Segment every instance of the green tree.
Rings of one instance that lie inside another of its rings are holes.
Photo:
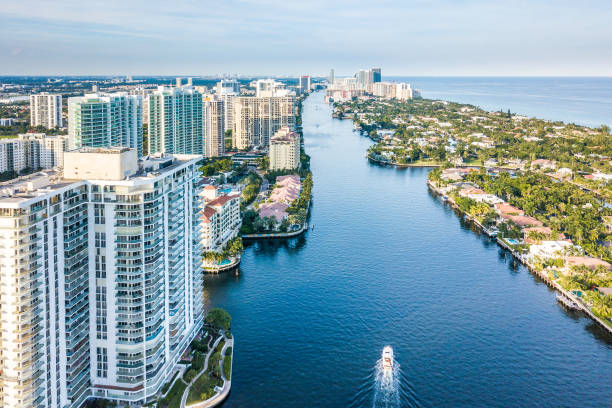
[[[231,317],[228,312],[223,309],[219,308],[212,308],[208,313],[205,320],[207,324],[219,329],[229,330],[231,322]]]

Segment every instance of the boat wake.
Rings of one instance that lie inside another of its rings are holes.
[[[383,350],[382,356],[372,368],[369,375],[363,379],[359,388],[348,405],[351,408],[381,408],[420,407],[421,404],[416,393],[413,388],[409,378],[405,377],[399,364],[393,357],[393,350],[387,345]]]
[[[400,407],[400,379],[401,375],[400,366],[393,358],[392,366],[387,365],[384,357],[377,361],[375,372],[375,378],[373,402],[372,407],[375,408],[396,408]]]

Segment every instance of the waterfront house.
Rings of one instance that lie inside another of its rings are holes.
[[[608,270],[612,272],[612,265],[606,261],[596,258],[584,256],[568,256],[564,258],[566,265],[570,267],[573,266],[584,266],[593,269],[597,268],[598,266],[602,266]]]
[[[513,206],[507,203],[503,202],[504,203],[499,203],[494,205],[495,209],[498,213],[498,214],[502,216],[505,215],[517,215],[521,216],[524,215],[524,211]]]
[[[268,217],[273,217],[280,223],[284,219],[288,217],[288,213],[286,211],[289,206],[288,204],[280,202],[274,202],[270,203],[265,203],[259,206],[259,215],[261,218]]]
[[[542,222],[532,217],[523,215],[510,215],[502,214],[502,219],[509,220],[515,223],[521,227],[538,226],[543,226]]]
[[[533,258],[537,257],[542,259],[546,259],[558,257],[562,255],[565,248],[571,247],[573,245],[567,241],[559,240],[542,241],[540,244],[533,244],[529,246],[529,257],[533,259]]]

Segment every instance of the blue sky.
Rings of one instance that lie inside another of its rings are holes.
[[[173,0],[106,0],[102,1],[74,0],[0,0],[0,75],[23,74],[62,74],[203,75],[225,73],[276,75],[309,73],[326,75],[330,68],[335,68],[337,75],[348,75],[360,68],[380,66],[386,75],[612,75],[612,1],[520,0],[493,1],[477,0],[380,0],[376,1],[272,0]]]

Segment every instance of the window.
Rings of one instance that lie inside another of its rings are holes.
[[[107,349],[99,346],[96,350],[97,358],[97,377],[102,378],[107,378],[108,370],[108,362]]]
[[[96,331],[97,339],[107,339],[107,320],[106,316],[107,308],[107,295],[105,286],[96,286]]]
[[[98,248],[105,248],[106,246],[106,234],[103,232],[96,232],[95,235],[95,247]]]
[[[101,279],[106,278],[106,263],[105,256],[101,254],[100,248],[96,250],[97,253],[95,257],[95,262],[96,278]]]
[[[94,220],[95,224],[105,224],[105,209],[103,204],[94,204]]]

